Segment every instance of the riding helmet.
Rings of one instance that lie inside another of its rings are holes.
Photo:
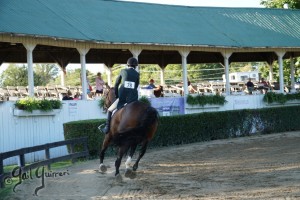
[[[138,66],[138,60],[136,58],[132,57],[128,59],[127,64],[129,66],[134,67]]]

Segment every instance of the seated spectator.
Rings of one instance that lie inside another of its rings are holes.
[[[189,93],[197,93],[197,89],[192,85],[190,79],[189,81],[189,77],[187,80],[188,88]],[[183,95],[183,91],[180,91],[180,94]],[[183,88],[183,82],[181,82],[182,86]]]
[[[66,94],[62,99],[63,100],[73,100],[72,93],[69,89]]]
[[[261,90],[261,93],[266,93],[270,88],[269,84],[263,79],[265,78],[261,78],[261,81],[259,82],[258,89]]]
[[[154,84],[154,80],[152,79],[149,80],[149,86],[148,84],[147,89],[156,89],[156,86]]]
[[[154,81],[155,80],[151,79],[149,81],[149,85],[145,88],[149,89],[153,89],[154,90],[154,94],[157,98],[158,97],[162,96],[163,87],[159,85],[160,86],[156,86],[154,85]]]
[[[251,78],[249,78],[247,83],[246,84],[247,89],[248,93],[248,94],[252,94],[252,93],[254,89],[254,85],[252,81],[251,82]]]
[[[73,100],[79,100],[79,94],[77,92],[74,96]]]

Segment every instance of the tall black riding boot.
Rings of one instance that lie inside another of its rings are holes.
[[[110,125],[112,113],[111,111],[108,111],[107,119],[105,127],[102,129],[102,132],[106,134],[110,131]]]

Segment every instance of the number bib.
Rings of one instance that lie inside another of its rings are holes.
[[[127,81],[124,82],[124,87],[127,88],[134,89],[135,87],[135,82]]]

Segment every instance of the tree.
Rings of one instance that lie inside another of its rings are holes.
[[[261,3],[261,5],[263,5],[268,8],[283,8],[283,5],[288,3],[289,9],[300,9],[300,1],[298,0],[262,0]],[[284,60],[283,64],[284,78],[284,82],[289,84],[291,83],[290,76],[290,60]],[[279,81],[279,70],[278,63],[276,60],[273,65],[273,70],[274,76],[273,78],[277,81]],[[269,75],[269,67],[267,66],[260,66],[260,68],[259,69],[262,74],[262,77],[268,77]],[[299,69],[299,65],[300,59],[299,57],[295,59],[296,63],[295,68],[295,79],[300,76]]]
[[[188,75],[189,79],[192,83],[204,81],[221,80],[222,80],[222,76],[224,73],[224,68],[221,64],[215,63],[211,64],[195,64],[188,65]]]
[[[28,71],[27,66],[23,64],[23,65],[10,64],[7,68],[1,75],[1,79],[0,83],[2,87],[9,86],[28,86]],[[34,85],[39,85],[43,86],[47,85],[50,81],[56,77],[58,73],[58,69],[56,65],[52,64],[37,64],[39,65],[34,65],[33,69],[34,73]]]
[[[291,75],[290,66],[290,59],[288,59],[283,61],[283,69],[284,83],[291,85],[291,78],[290,73]],[[273,80],[279,82],[279,66],[277,61],[275,61],[272,66],[273,68]],[[262,77],[269,77],[269,66],[262,64],[264,65],[259,66],[259,70],[261,74]],[[300,70],[299,68],[300,66],[299,61],[300,63],[300,58],[296,58],[298,59],[294,59],[295,65],[295,80],[300,77]]]
[[[261,3],[259,4],[263,5],[268,8],[283,8],[284,4],[288,4],[289,8],[292,9],[300,9],[300,1],[298,0],[261,0]]]
[[[24,65],[19,66],[14,64],[10,64],[7,68],[1,75],[0,79],[1,81],[0,83],[1,87],[12,86],[27,86],[28,84],[28,80],[27,67]]]
[[[57,76],[59,72],[59,71],[58,67],[54,64],[38,64],[34,65],[34,81],[35,85],[39,85],[44,86],[50,83],[50,81],[55,79]]]

